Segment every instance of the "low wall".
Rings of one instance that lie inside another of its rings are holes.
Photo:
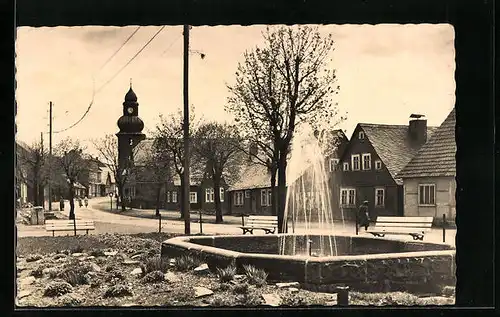
[[[162,243],[162,257],[177,257],[181,255],[192,255],[203,259],[214,272],[217,267],[225,267],[233,263],[241,273],[244,265],[251,265],[266,271],[270,280],[279,281],[298,281],[306,288],[313,290],[328,291],[340,284],[350,285],[350,289],[369,292],[390,291],[400,291],[432,293],[438,292],[442,285],[455,285],[455,251],[450,246],[417,242],[408,242],[370,238],[336,236],[337,242],[342,241],[343,247],[349,246],[349,251],[359,251],[369,243],[376,246],[375,251],[381,251],[385,242],[385,253],[347,255],[330,257],[316,257],[281,255],[277,254],[277,246],[283,235],[268,235],[264,236],[226,236],[204,237],[176,237]],[[317,235],[311,240],[320,239]]]

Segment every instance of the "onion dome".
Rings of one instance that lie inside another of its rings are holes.
[[[137,97],[131,86],[130,87],[130,88],[126,95],[125,96],[125,102],[137,102]]]
[[[144,123],[143,122],[139,117],[135,116],[123,116],[118,119],[118,120],[117,124],[120,130],[120,133],[141,133],[144,127]]]

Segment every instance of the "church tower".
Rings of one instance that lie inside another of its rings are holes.
[[[125,100],[123,103],[123,115],[118,119],[117,124],[119,128],[119,132],[115,135],[118,137],[118,161],[120,173],[123,175],[129,173],[129,169],[133,166],[133,157],[132,155],[134,147],[138,145],[141,141],[145,139],[145,134],[141,133],[145,125],[138,115],[138,106],[137,97],[132,88],[132,83],[129,89],[125,96]]]

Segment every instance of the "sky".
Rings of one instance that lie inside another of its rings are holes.
[[[131,81],[139,103],[139,115],[145,123],[144,132],[154,130],[160,115],[175,112],[183,105],[183,49],[182,26],[166,26],[136,58],[116,76],[118,71],[145,45],[161,26],[143,26],[114,57],[113,55],[138,26],[118,27],[86,26],[82,27],[44,27],[40,28],[22,27],[17,29],[16,52],[17,83],[16,98],[18,107],[17,122],[18,128],[17,139],[29,144],[40,140],[40,134],[44,132],[44,142],[48,142],[48,117],[49,101],[53,102],[53,131],[63,130],[78,120],[87,109],[92,99],[94,87],[99,90],[85,119],[67,131],[53,134],[53,145],[65,137],[78,138],[93,152],[90,140],[119,132],[116,123],[122,112],[122,104]],[[348,118],[339,126],[350,137],[357,123],[407,124],[411,113],[425,114],[430,126],[438,126],[453,108],[455,101],[455,55],[453,26],[446,24],[413,24],[349,25],[319,25],[321,35],[332,34],[335,48],[331,54],[332,60],[328,67],[335,69],[340,90],[336,98],[340,112]],[[189,85],[189,103],[194,106],[196,114],[204,119],[220,121],[231,120],[223,108],[229,95],[227,84],[232,84],[238,63],[243,61],[243,53],[262,44],[263,25],[249,26],[209,26],[193,27],[190,32]],[[200,53],[206,54],[204,59],[200,58]]]

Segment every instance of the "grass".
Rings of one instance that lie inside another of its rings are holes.
[[[197,267],[201,264],[201,261],[197,258],[193,256],[189,255],[184,255],[175,259],[175,266],[176,270],[183,272],[191,270]]]
[[[164,281],[164,276],[163,272],[159,271],[154,271],[147,273],[142,279],[143,283],[156,283]]]
[[[234,279],[234,277],[236,274],[237,270],[236,266],[232,265],[222,269],[221,268],[217,268],[217,275],[219,279],[219,281],[223,283],[228,282]]]
[[[65,294],[70,293],[73,289],[73,287],[68,283],[64,281],[54,281],[50,283],[47,286],[44,291],[44,296],[53,297],[61,296]]]
[[[168,271],[169,267],[169,261],[167,258],[159,256],[155,256],[155,257],[147,259],[141,267],[143,268],[143,274],[147,274],[151,272],[158,271],[165,273]]]
[[[248,282],[253,285],[255,285],[259,287],[263,286],[267,284],[267,279],[268,275],[264,270],[255,268],[254,266],[250,265],[244,265],[245,274],[247,277]]]

